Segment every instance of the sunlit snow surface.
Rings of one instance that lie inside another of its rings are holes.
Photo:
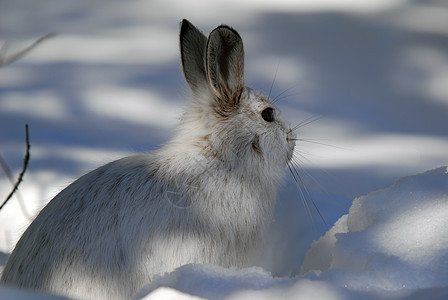
[[[400,179],[391,187],[355,199],[347,215],[342,216],[331,230],[310,247],[301,269],[302,273],[314,270],[319,270],[317,278],[324,278],[352,290],[373,290],[392,291],[441,286],[448,286],[448,168],[444,167],[418,175]]]
[[[160,280],[180,288],[173,278],[189,277],[193,287],[199,279],[211,284],[205,291],[219,290],[219,283],[228,288],[221,296],[232,294],[238,287],[270,290],[254,292],[256,297],[304,295],[317,299],[314,293],[331,298],[352,297],[361,292],[363,299],[378,290],[402,297],[412,288],[430,287],[432,296],[447,295],[442,248],[447,238],[438,230],[447,216],[444,196],[429,179],[432,175],[444,181],[441,170],[414,178],[416,185],[406,179],[375,197],[368,193],[388,186],[397,179],[446,165],[448,161],[448,20],[447,1],[330,0],[266,1],[92,0],[65,1],[49,0],[6,0],[0,2],[0,43],[9,40],[9,47],[3,48],[2,55],[22,49],[44,34],[57,31],[59,35],[46,41],[21,60],[0,69],[0,153],[16,176],[20,173],[24,151],[24,123],[30,126],[31,160],[19,192],[0,213],[0,265],[34,216],[54,195],[81,175],[107,162],[130,154],[154,150],[168,139],[186,104],[186,87],[181,74],[178,53],[178,22],[185,17],[207,33],[222,22],[231,25],[242,35],[245,44],[247,85],[268,93],[275,77],[271,97],[282,97],[277,103],[284,116],[295,126],[309,118],[317,120],[299,129],[296,157],[308,201],[304,206],[290,174],[281,188],[275,220],[259,264],[282,279],[275,279],[266,271],[252,269],[242,272],[209,267],[188,266]],[[5,199],[12,185],[0,172],[0,199]],[[159,289],[150,297],[175,297],[180,297],[175,290]],[[292,279],[283,279],[286,275],[303,273],[312,269],[321,270]],[[326,229],[312,202],[312,198],[331,229]],[[429,291],[419,289],[420,294],[410,293],[417,299]],[[366,194],[355,201],[347,217],[353,198]],[[310,245],[327,232],[326,237]],[[302,260],[312,247],[302,267]]]

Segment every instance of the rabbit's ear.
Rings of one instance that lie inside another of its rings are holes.
[[[200,93],[202,87],[206,87],[208,83],[207,83],[205,67],[205,54],[207,42],[206,36],[187,20],[184,19],[181,23],[180,36],[180,48],[182,67],[185,79],[193,93]]]
[[[212,31],[208,39],[206,55],[206,67],[208,80],[218,99],[220,105],[227,111],[238,105],[240,98],[245,86],[244,79],[244,52],[242,39],[238,33],[232,28],[225,25],[221,25]]]

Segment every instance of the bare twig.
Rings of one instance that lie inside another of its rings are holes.
[[[28,165],[30,156],[30,146],[29,141],[28,124],[25,124],[25,135],[26,149],[26,153],[24,158],[23,167],[21,172],[12,190],[4,202],[0,205],[0,211],[4,206],[12,197],[17,190],[19,186],[22,181]]]
[[[37,46],[39,44],[46,39],[47,39],[56,35],[56,33],[50,33],[41,37],[29,46],[22,50],[16,53],[9,56],[9,57],[6,55],[7,49],[8,44],[6,43],[1,47],[0,52],[0,67],[4,66],[18,60],[24,56]]]
[[[0,165],[6,175],[12,186],[16,185],[15,184],[15,180],[11,170],[10,169],[6,162],[3,158],[1,154],[0,155]],[[15,194],[15,196],[20,206],[20,208],[25,218],[26,218],[31,221],[33,219],[29,212],[27,210],[24,202],[19,190],[17,190]]]

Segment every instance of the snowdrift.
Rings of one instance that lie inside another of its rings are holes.
[[[348,214],[341,217],[330,231],[312,245],[301,268],[302,274],[316,269],[321,277],[353,290],[370,290],[393,291],[440,286],[448,286],[448,172],[446,167],[418,175],[401,179],[388,189],[378,191],[354,200]]]

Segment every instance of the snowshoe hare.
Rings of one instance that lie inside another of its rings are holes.
[[[180,32],[180,50],[183,73],[192,93],[192,98],[172,139],[155,152],[127,157],[107,164],[81,177],[58,194],[38,215],[19,240],[4,269],[2,277],[3,284],[80,298],[101,299],[128,299],[150,282],[155,275],[171,271],[182,265],[190,263],[214,264],[226,267],[241,267],[250,266],[273,214],[278,185],[293,154],[295,137],[287,122],[281,118],[278,111],[265,95],[245,87],[243,42],[239,34],[229,26],[222,25],[213,30],[208,38],[188,21],[182,20]]]

